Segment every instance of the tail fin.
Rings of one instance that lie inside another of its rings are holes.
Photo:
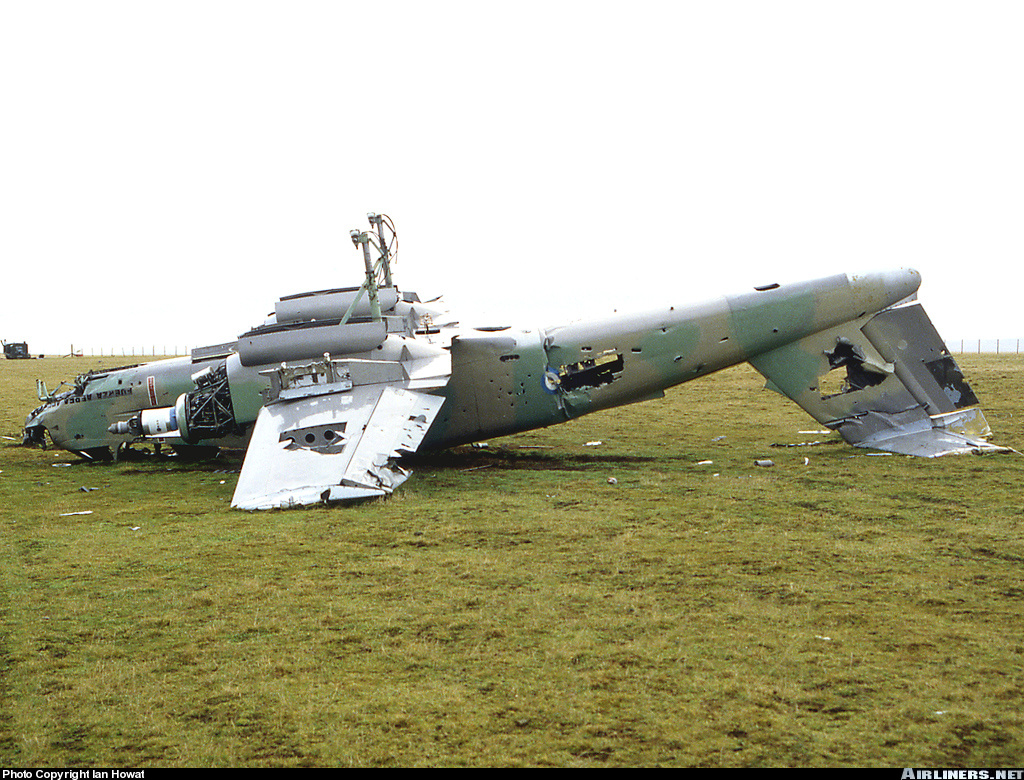
[[[933,457],[955,453],[1009,451],[986,441],[992,434],[975,396],[920,303],[890,308],[814,334],[751,359],[750,363],[768,379],[768,386],[788,396],[821,423],[839,433],[854,446],[925,457]]]

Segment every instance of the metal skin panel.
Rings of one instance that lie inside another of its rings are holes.
[[[667,388],[755,357],[757,350],[768,350],[859,317],[869,306],[891,305],[914,293],[920,280],[915,271],[851,277],[841,276],[715,300],[704,304],[676,307],[539,330],[506,330],[491,334],[461,334],[452,340],[452,379],[443,394],[449,400],[424,442],[423,449],[434,449],[554,424],[594,411],[661,396]],[[608,381],[566,389],[557,382],[560,371],[606,354],[621,356],[621,369]]]
[[[74,389],[57,393],[30,414],[25,428],[36,424],[44,425],[54,446],[76,452],[83,452],[118,444],[125,437],[115,437],[106,430],[113,423],[126,420],[144,410],[172,406],[180,394],[193,390],[191,375],[205,364],[195,365],[188,357],[183,357],[84,374],[77,378]]]
[[[897,373],[905,385],[911,388],[918,400],[927,407],[930,414],[948,413],[978,403],[977,398],[964,381],[959,368],[950,356],[924,309],[919,304],[889,310],[876,315],[864,328],[865,335],[895,364]]]
[[[839,432],[849,444],[922,457],[934,457],[953,453],[1001,450],[984,440],[988,427],[980,410],[974,409],[962,415],[949,415],[977,400],[920,305],[892,308],[877,314],[870,314],[750,358],[751,364],[769,380],[769,386],[792,399],[821,423]],[[840,370],[847,372],[842,386],[834,393],[823,389],[825,375]],[[940,387],[936,373],[946,386]]]
[[[242,365],[249,367],[283,362],[317,358],[326,353],[335,354],[349,354],[371,350],[382,344],[387,335],[387,324],[382,321],[342,324],[332,323],[305,323],[300,326],[285,326],[263,331],[253,331],[239,337],[238,352]]]
[[[269,377],[260,373],[267,366],[247,367],[242,365],[237,353],[229,356],[226,361],[233,407],[238,421],[243,424],[255,420],[264,404],[266,392],[270,385]]]
[[[916,293],[921,277],[910,268],[883,273],[835,276],[791,285],[772,285],[706,302],[541,329],[504,329],[488,332],[456,327],[446,313],[444,326],[432,314],[395,311],[407,327],[396,333],[376,321],[374,338],[341,340],[326,351],[347,361],[355,388],[319,389],[307,399],[300,388],[279,399],[268,376],[282,376],[274,365],[253,365],[228,348],[226,367],[237,431],[248,431],[256,423],[240,484],[239,507],[279,506],[387,493],[406,476],[389,462],[401,452],[436,449],[555,424],[595,411],[660,396],[667,388],[747,360],[777,388],[854,444],[931,455],[976,449],[988,427],[979,411],[961,409],[976,400],[919,307],[890,308]],[[204,364],[178,359],[111,371],[82,379],[75,391],[53,396],[26,420],[26,439],[38,442],[45,428],[57,445],[77,451],[110,449],[139,438],[137,434],[109,432],[106,427],[149,409],[172,406],[179,395],[193,392],[192,373],[225,358],[218,348]],[[299,361],[321,357],[303,335],[316,328],[299,327],[269,332],[301,343],[274,344],[260,359],[275,363],[287,351],[290,373],[305,366]],[[289,430],[301,437],[340,433],[347,437],[304,447],[280,439]],[[411,393],[419,412],[407,414],[403,393]],[[843,385],[827,388],[839,374]]]
[[[346,289],[325,290],[283,297],[275,305],[275,320],[279,323],[297,322],[315,320],[340,319],[345,315],[353,301],[356,300],[360,288],[344,288]],[[377,291],[381,309],[386,310],[394,308],[400,297],[397,288],[393,287],[388,288],[382,287]],[[366,317],[370,315],[371,309],[368,299],[364,295],[353,308],[352,317]]]
[[[892,367],[879,385],[858,392],[829,395],[827,390],[823,390],[821,380],[830,370],[827,352],[835,348],[840,339],[856,344],[868,360],[884,371],[885,362],[876,356],[873,348],[861,332],[864,318],[811,335],[798,341],[754,357],[750,361],[755,368],[770,380],[772,388],[792,399],[817,420],[827,425],[837,420],[864,413],[870,409],[882,409],[893,413],[917,406],[917,402],[892,373]]]
[[[897,273],[831,278],[641,314],[626,314],[598,321],[551,328],[487,333],[460,331],[431,337],[443,345],[451,341],[452,381],[443,393],[450,401],[423,446],[437,448],[557,423],[592,411],[655,397],[671,386],[746,360],[763,350],[802,338],[809,332],[852,319],[866,308],[894,303],[915,292],[919,279],[915,271]],[[154,404],[135,390],[134,400],[71,415],[68,410],[46,410],[45,421],[30,417],[26,427],[54,423],[58,445],[76,449],[117,445],[127,440],[107,433],[106,426],[143,409],[171,405],[178,394],[192,390],[190,376],[198,367],[183,358],[149,364],[157,375],[158,398]],[[561,368],[610,350],[622,355],[624,368],[612,383],[567,392],[552,386],[549,378]],[[235,354],[227,363],[238,422],[243,426],[257,418],[266,382],[258,373],[268,366],[243,367]],[[420,348],[429,337],[408,338],[392,333],[378,349],[356,355],[368,359],[401,359],[401,355]],[[63,432],[71,429],[86,442],[77,448]],[[436,347],[413,360],[436,361]],[[131,370],[114,381],[139,382]]]
[[[405,473],[388,465],[402,453],[415,451],[442,403],[440,398],[375,383],[329,394],[267,404],[256,422],[232,501],[233,508],[252,510],[289,507],[386,495],[406,479]]]
[[[436,449],[548,425],[564,419],[552,394],[544,389],[545,354],[538,331],[528,330],[515,333],[504,332],[492,334],[472,332],[456,337],[451,344],[452,377],[443,392],[446,403],[423,443],[423,449]]]

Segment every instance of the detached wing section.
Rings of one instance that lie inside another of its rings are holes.
[[[272,383],[271,400],[263,407],[256,422],[231,506],[249,510],[291,507],[388,495],[409,476],[394,462],[400,455],[415,452],[445,400],[426,391],[443,387],[449,375],[413,379],[400,361],[327,361],[269,372]]]
[[[821,423],[838,432],[853,446],[931,458],[952,453],[1007,451],[986,441],[991,432],[974,394],[920,304],[892,308],[818,333],[751,359],[750,363],[768,379],[768,386],[788,396]]]

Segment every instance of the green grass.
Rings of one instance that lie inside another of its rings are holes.
[[[869,456],[823,435],[799,434],[819,426],[743,366],[682,387],[665,399],[601,413],[561,426],[417,460],[414,475],[391,499],[354,506],[251,514],[228,510],[239,457],[191,465],[169,460],[57,467],[73,457],[0,443],[0,764],[7,766],[347,766],[620,766],[1018,766],[1024,756],[1024,554],[1020,455],[932,459]],[[1024,360],[1014,356],[966,356],[959,360],[983,403],[998,443],[1024,449]],[[33,405],[36,374],[54,384],[101,360],[0,361],[0,434],[15,437]],[[771,446],[816,439],[825,444],[790,449]]]

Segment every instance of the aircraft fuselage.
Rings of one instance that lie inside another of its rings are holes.
[[[437,449],[551,425],[594,411],[657,397],[670,387],[744,361],[833,326],[885,309],[915,293],[921,279],[915,271],[905,270],[857,276],[840,275],[792,285],[774,285],[700,304],[668,307],[639,314],[617,314],[604,319],[546,328],[473,329],[458,327],[391,333],[374,349],[330,355],[332,359],[395,360],[418,349],[449,352],[452,375],[446,386],[435,391],[446,399],[419,449]],[[224,365],[235,424],[228,438],[185,440],[164,437],[169,444],[241,444],[263,405],[270,382],[265,372],[279,364],[244,366],[234,345],[196,351],[192,356],[82,374],[73,390],[50,396],[26,420],[26,442],[41,442],[44,429],[56,446],[95,458],[142,437],[107,429],[146,410],[173,407],[179,397],[194,390],[193,376],[204,368]]]

